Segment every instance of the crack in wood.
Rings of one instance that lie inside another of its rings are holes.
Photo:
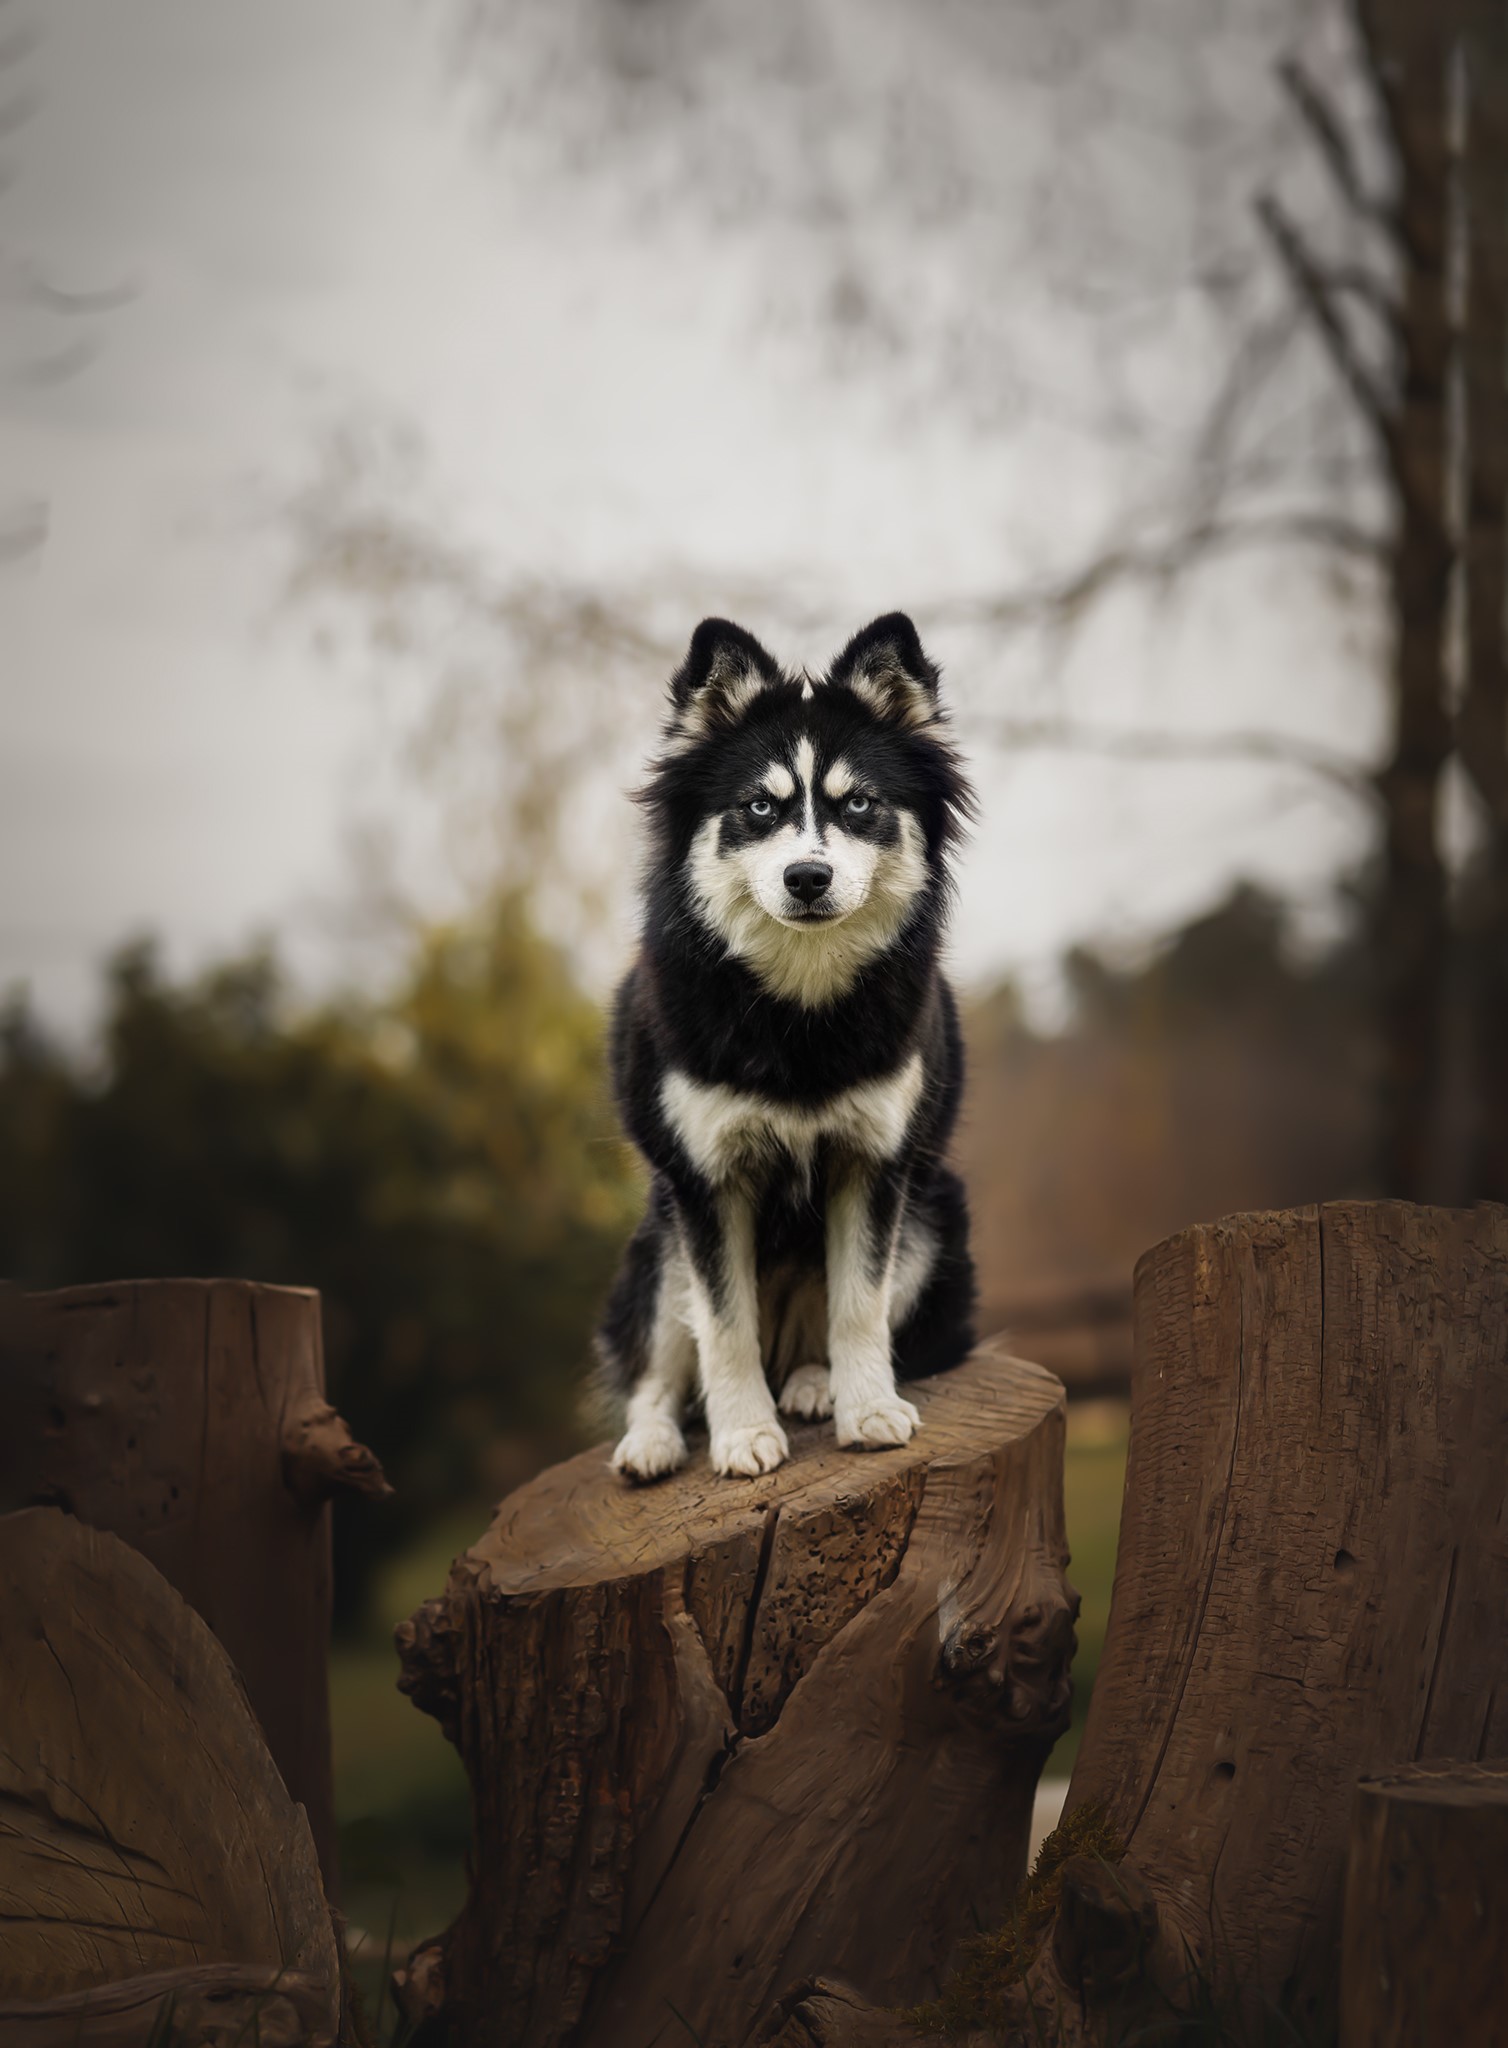
[[[735,1724],[742,1733],[744,1720],[744,1698],[751,1659],[781,1511],[780,1503],[775,1503],[767,1512],[761,1535],[761,1542],[751,1591],[748,1597],[741,1647],[735,1671],[729,1708]]]

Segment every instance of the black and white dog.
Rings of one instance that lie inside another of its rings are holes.
[[[673,683],[663,750],[641,797],[653,822],[642,949],[615,1002],[611,1062],[621,1115],[654,1174],[646,1214],[629,1245],[597,1338],[607,1382],[627,1399],[627,1425],[613,1463],[631,1478],[649,1480],[683,1463],[682,1411],[699,1380],[716,1472],[754,1476],[777,1468],[789,1450],[778,1414],[835,1418],[839,1443],[878,1448],[907,1442],[920,1418],[895,1383],[957,1365],[971,1347],[974,1288],[963,1187],[943,1162],[960,1097],[962,1058],[954,1001],[938,964],[950,888],[947,856],[973,803],[938,703],[938,676],[907,617],[895,613],[859,632],[821,680],[784,674],[753,636],[722,619],[703,622]]]

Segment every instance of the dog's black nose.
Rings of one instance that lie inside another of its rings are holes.
[[[809,905],[826,892],[831,882],[833,870],[827,863],[814,860],[804,860],[788,865],[784,872],[784,882],[788,891]]]

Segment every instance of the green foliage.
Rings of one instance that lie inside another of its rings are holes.
[[[374,1558],[459,1499],[490,1494],[500,1471],[499,1440],[520,1432],[554,1448],[569,1438],[593,1314],[634,1208],[633,1171],[602,1082],[600,1014],[512,898],[469,923],[422,932],[397,986],[381,999],[300,1009],[269,952],[234,960],[185,985],[169,982],[148,945],[125,951],[112,965],[101,1057],[92,1069],[45,1041],[20,1005],[0,1025],[0,1152],[10,1164],[0,1187],[0,1269],[32,1287],[120,1277],[234,1275],[321,1289],[331,1389],[356,1433],[377,1451],[399,1491],[394,1504],[337,1516],[344,1612],[350,1614]]]

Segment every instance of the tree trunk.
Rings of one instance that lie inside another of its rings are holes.
[[[1130,1455],[1109,1630],[1067,1808],[1100,1802],[1128,1850],[1121,1874],[1127,1914],[1150,1914],[1135,1981],[1107,1970],[1117,2009],[1184,2000],[1190,1967],[1248,2013],[1282,1997],[1305,2025],[1333,1999],[1345,1847],[1356,1777],[1405,1759],[1482,1758],[1508,1749],[1508,1526],[1503,1519],[1503,1446],[1508,1440],[1508,1210],[1442,1211],[1392,1204],[1334,1204],[1200,1225],[1159,1245],[1139,1261]],[[1094,1956],[1066,1971],[1057,1937],[1045,1944],[1020,1995],[1020,2042],[1095,2038]]]
[[[875,2007],[845,1984],[829,1979],[815,1979],[796,1986],[780,2000],[759,2036],[761,2048],[919,2048],[925,2038],[895,2015]]]
[[[713,1478],[703,1450],[684,1472],[650,1489],[625,1486],[600,1448],[548,1472],[504,1502],[490,1530],[454,1567],[447,1590],[399,1630],[406,1691],[443,1721],[471,1776],[475,1829],[471,1898],[442,1947],[423,1952],[421,2008],[442,1999],[459,2042],[501,2048],[643,2048],[698,2039],[721,2048],[747,2043],[783,1988],[819,1968],[836,1970],[883,2003],[922,1999],[937,1990],[960,1936],[999,1915],[1023,1873],[1040,1765],[1067,1720],[1075,1596],[1064,1580],[1062,1388],[1039,1368],[981,1351],[957,1371],[913,1388],[925,1421],[911,1446],[868,1456],[836,1448],[829,1425],[793,1429],[789,1464],[759,1482]]]
[[[1384,115],[1396,171],[1398,397],[1386,430],[1383,465],[1395,504],[1387,573],[1392,633],[1392,750],[1376,781],[1384,819],[1381,886],[1371,935],[1378,985],[1381,1080],[1378,1176],[1382,1193],[1417,1200],[1431,1190],[1441,1085],[1442,996],[1449,962],[1447,872],[1436,833],[1443,774],[1452,746],[1446,663],[1446,628],[1453,558],[1450,524],[1447,390],[1450,356],[1448,236],[1450,193],[1447,87],[1452,38],[1448,10],[1408,0],[1358,0],[1356,15],[1363,58]]]
[[[1341,1976],[1341,2048],[1412,2048],[1419,2043],[1491,2043],[1508,2033],[1508,1759],[1493,1764],[1420,1766],[1362,1782],[1357,1791],[1346,1880]]]
[[[1464,37],[1465,143],[1461,175],[1466,235],[1465,312],[1461,350],[1465,487],[1463,679],[1456,733],[1461,764],[1479,800],[1485,828],[1482,850],[1461,894],[1471,1026],[1469,1045],[1475,1114],[1466,1192],[1472,1198],[1508,1199],[1508,972],[1508,622],[1504,616],[1508,579],[1508,189],[1508,14],[1500,0],[1466,0]]]
[[[308,1813],[331,1898],[337,1881],[327,1677],[331,1584],[328,1498],[340,1486],[381,1497],[389,1491],[372,1454],[356,1444],[325,1399],[319,1300],[314,1292],[231,1281],[158,1281],[82,1287],[10,1301],[0,1369],[0,1509],[50,1501],[140,1550],[216,1633],[239,1672],[285,1784]]]
[[[340,1992],[336,1950],[307,1819],[289,1797],[225,1652],[204,1624],[137,1550],[53,1508],[35,1508],[0,1518],[0,1927],[0,2037],[34,2048],[152,2041],[165,1997],[176,2001],[179,2038],[210,2039],[188,2021],[265,2016],[272,2037],[333,2039]]]

